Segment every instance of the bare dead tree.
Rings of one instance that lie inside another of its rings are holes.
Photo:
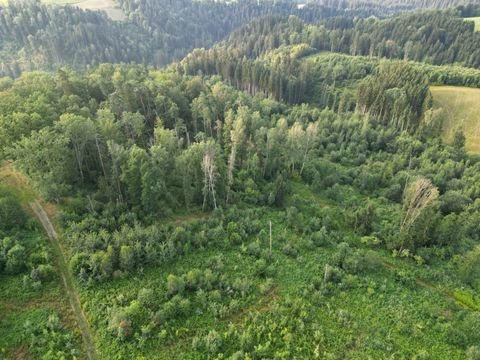
[[[215,210],[217,208],[215,187],[216,169],[215,164],[216,154],[215,145],[210,142],[206,144],[202,164],[202,169],[204,173],[204,195],[203,208],[205,209],[206,204],[209,197],[211,197],[214,205]]]
[[[400,226],[400,233],[404,235],[407,233],[416,221],[428,207],[432,205],[438,198],[439,194],[438,189],[432,184],[430,180],[424,178],[420,178],[410,183],[405,189],[403,203],[403,214]]]

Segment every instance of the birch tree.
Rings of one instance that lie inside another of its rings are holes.
[[[402,238],[401,249],[404,245],[404,240],[409,231],[421,215],[438,199],[439,195],[438,189],[427,179],[421,178],[410,183],[405,190],[403,202],[403,213],[400,226],[400,233]]]
[[[205,208],[209,198],[213,203],[215,209],[217,208],[216,193],[215,187],[217,174],[216,167],[215,163],[217,155],[217,151],[215,143],[212,141],[208,141],[204,147],[204,153],[202,163],[202,168],[204,175],[204,186],[203,193],[204,195],[203,208]]]
[[[230,133],[231,149],[228,161],[228,179],[227,200],[228,203],[231,187],[234,181],[234,171],[237,154],[239,147],[241,147],[245,140],[245,124],[244,117],[242,114],[238,114],[234,122],[233,123],[233,127]]]
[[[305,132],[304,152],[300,174],[302,174],[305,166],[305,164],[308,160],[310,152],[314,148],[318,134],[318,123],[309,123]]]

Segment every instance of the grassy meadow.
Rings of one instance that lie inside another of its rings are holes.
[[[472,21],[475,22],[475,27],[476,31],[480,31],[480,17],[475,17],[471,18],[467,18],[464,20],[468,21]]]
[[[42,2],[46,4],[59,5],[75,5],[85,10],[92,10],[105,11],[109,17],[113,20],[119,21],[125,19],[125,15],[123,11],[117,6],[113,0],[42,0]],[[7,4],[9,0],[0,0],[0,5]]]
[[[462,87],[444,86],[432,86],[431,90],[434,100],[435,107],[440,107],[444,109],[447,117],[446,121],[443,125],[443,137],[446,142],[451,142],[456,130],[459,128],[463,129],[466,139],[466,146],[469,151],[475,153],[480,153],[480,89]]]

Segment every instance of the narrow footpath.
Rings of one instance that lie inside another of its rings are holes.
[[[72,310],[75,315],[79,329],[81,333],[83,340],[86,353],[89,360],[96,360],[97,358],[95,348],[94,339],[89,326],[88,321],[82,308],[78,291],[69,272],[66,264],[65,255],[59,242],[58,235],[47,214],[43,207],[38,200],[33,201],[30,206],[46,232],[52,244],[54,254],[60,274],[61,279],[70,303]]]

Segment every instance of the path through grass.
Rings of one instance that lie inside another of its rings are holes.
[[[76,316],[78,325],[80,329],[88,358],[92,360],[96,358],[95,353],[95,347],[93,337],[86,317],[81,306],[80,297],[67,267],[65,257],[60,245],[57,234],[48,216],[43,207],[38,200],[36,200],[30,204],[33,211],[45,230],[52,244],[57,266],[60,272],[61,279],[73,311]]]
[[[4,186],[8,187],[8,189],[18,197],[23,206],[29,205],[28,211],[37,218],[50,239],[55,260],[61,281],[66,293],[72,310],[83,339],[86,353],[89,360],[96,359],[96,354],[94,342],[94,338],[92,334],[85,314],[82,308],[78,291],[68,269],[64,252],[59,241],[59,237],[49,218],[49,216],[38,199],[36,194],[29,184],[26,178],[16,171],[11,163],[4,162],[0,170],[0,180]]]

